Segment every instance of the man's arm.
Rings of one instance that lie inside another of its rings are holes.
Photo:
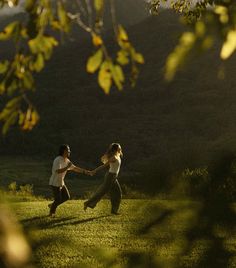
[[[55,171],[59,174],[64,172],[69,169],[72,165],[72,164],[70,161],[67,166],[63,168],[58,169]]]
[[[73,165],[74,166],[70,169],[75,172],[84,174],[89,175],[90,175],[90,171],[86,169]]]

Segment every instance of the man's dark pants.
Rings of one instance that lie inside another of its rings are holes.
[[[51,206],[50,211],[51,214],[53,214],[55,213],[58,206],[63,203],[69,199],[70,199],[70,195],[68,190],[66,186],[65,185],[61,187],[59,187],[51,186],[52,192],[53,190],[54,201]]]

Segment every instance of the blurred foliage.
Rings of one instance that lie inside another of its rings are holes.
[[[5,268],[22,268],[33,267],[30,263],[31,259],[31,250],[29,245],[25,238],[20,225],[15,217],[11,211],[9,205],[5,201],[1,199],[0,202],[0,209],[1,213],[0,220],[0,267]]]
[[[1,192],[1,193],[6,196],[4,197],[8,200],[12,202],[22,202],[27,201],[44,200],[44,198],[40,196],[34,194],[33,187],[33,185],[31,184],[19,184],[18,186],[16,181],[13,182],[12,182],[8,185],[8,189],[4,191]]]
[[[24,195],[33,195],[33,185],[27,184],[25,185],[23,185],[19,186],[20,190],[19,189],[20,193],[22,193]]]
[[[207,187],[209,185],[210,181],[210,177],[208,171],[209,170],[205,167],[203,168],[197,168],[192,170],[187,168],[182,172],[181,173],[179,177],[177,175],[178,181],[177,183],[175,179],[176,184],[174,189],[175,193],[182,194],[180,193],[187,195],[185,196],[194,197],[201,197],[203,193],[204,193],[208,190]]]
[[[15,182],[13,182],[9,184],[8,187],[9,191],[15,193],[17,189],[17,183]]]
[[[74,25],[84,30],[90,34],[95,51],[88,59],[87,64],[87,72],[92,73],[98,72],[98,83],[105,93],[108,95],[113,84],[121,91],[125,81],[125,77],[123,69],[126,65],[130,65],[131,70],[130,80],[134,87],[138,74],[138,65],[144,63],[144,59],[142,55],[136,51],[129,39],[128,35],[124,28],[116,22],[115,13],[114,1],[92,0],[71,1],[61,0],[57,1],[47,0],[25,0],[23,9],[25,20],[10,22],[0,33],[0,41],[8,43],[13,42],[15,49],[12,58],[1,59],[0,64],[0,93],[3,100],[10,99],[0,113],[0,119],[3,123],[2,133],[6,134],[11,125],[18,124],[22,130],[26,131],[30,130],[36,125],[39,120],[39,114],[29,98],[29,93],[36,89],[34,74],[41,72],[45,66],[46,62],[50,59],[55,48],[60,42],[60,38],[57,37],[59,33],[68,34]],[[110,55],[106,46],[104,39],[104,30],[103,26],[104,10],[108,5],[112,18],[113,26],[117,52],[115,56]],[[7,6],[13,9],[20,5],[20,1],[4,0],[0,0],[0,8]]]
[[[233,0],[199,0],[194,3],[190,0],[172,0],[170,6],[176,12],[182,15],[182,23],[189,25],[189,30],[183,33],[179,40],[179,42],[172,53],[168,57],[166,63],[165,78],[168,80],[172,80],[176,74],[177,70],[184,64],[188,56],[193,50],[202,52],[213,48],[214,44],[220,40],[221,46],[219,55],[222,60],[226,60],[236,51],[236,2]],[[161,3],[166,3],[166,0],[151,0],[150,7],[152,13],[158,13]]]

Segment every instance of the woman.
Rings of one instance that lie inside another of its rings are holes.
[[[52,174],[49,181],[49,186],[50,184],[53,194],[54,198],[54,202],[48,205],[50,211],[49,215],[53,217],[55,216],[55,213],[58,206],[63,203],[69,199],[70,199],[70,195],[68,190],[65,184],[64,180],[66,173],[70,170],[79,173],[83,173],[89,175],[91,173],[87,170],[74,165],[72,163],[69,159],[70,153],[70,147],[66,144],[64,144],[59,147],[59,154],[54,160],[52,170]]]
[[[84,202],[84,210],[88,209],[87,208],[87,207],[94,208],[104,195],[109,192],[110,193],[111,207],[111,213],[114,214],[118,214],[119,204],[120,206],[121,198],[122,194],[120,185],[117,179],[119,172],[121,164],[121,157],[123,156],[122,151],[120,144],[116,143],[112,143],[109,147],[106,153],[102,156],[101,160],[103,164],[92,171],[92,174],[94,174],[100,170],[104,168],[109,166],[109,170],[106,174],[104,180],[102,184],[95,193],[90,199]]]

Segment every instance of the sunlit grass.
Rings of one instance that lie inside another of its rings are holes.
[[[38,267],[137,267],[135,262],[140,263],[140,267],[170,267],[176,267],[176,261],[183,267],[191,267],[198,264],[212,245],[214,239],[210,240],[209,237],[197,237],[193,241],[189,241],[188,233],[197,223],[197,215],[202,206],[199,202],[168,200],[122,200],[121,215],[115,216],[111,215],[109,200],[102,200],[94,210],[83,211],[83,201],[70,201],[59,207],[55,218],[48,217],[47,201],[15,203],[15,210],[33,247],[34,255],[34,261]],[[229,230],[222,225],[214,229],[215,236],[218,236],[225,240],[224,246],[226,250],[232,254],[229,267],[236,267],[236,264],[233,259],[236,254],[235,230]]]

